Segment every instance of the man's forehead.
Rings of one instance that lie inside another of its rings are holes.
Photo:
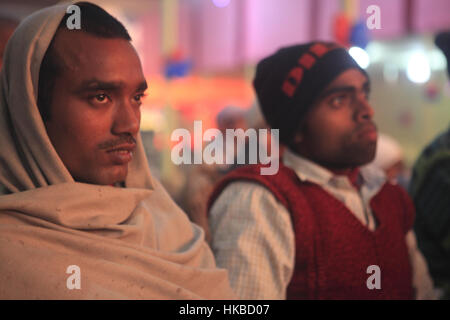
[[[135,50],[128,40],[117,38],[102,38],[80,31],[64,30],[60,30],[55,38],[54,49],[63,74],[70,75],[73,81],[78,82],[85,81],[89,79],[100,79],[103,81],[121,81],[125,83],[140,82],[144,79],[140,61]]]
[[[125,63],[136,67],[140,67],[140,63],[139,58],[133,47],[129,41],[121,38],[103,38],[78,30],[73,30],[59,29],[55,37],[54,44],[54,48],[57,55],[62,61],[63,67],[71,69],[75,69],[83,67],[90,67],[94,66],[101,67],[112,59],[115,64]]]
[[[345,71],[338,75],[329,85],[327,89],[332,87],[345,85],[352,86],[356,86],[358,87],[362,85],[369,84],[370,84],[370,81],[367,75],[360,70],[355,68],[353,68]]]
[[[319,96],[316,100],[316,103],[320,103],[321,100],[326,98],[330,95],[342,92],[343,91],[357,90],[361,90],[361,89],[370,91],[370,80],[368,76],[363,72],[359,69],[353,68],[345,71],[340,74],[324,89],[322,91]]]
[[[81,81],[77,88],[77,91],[84,91],[107,90],[119,90],[127,88],[129,86],[133,86],[134,90],[144,91],[148,88],[146,80],[142,78],[137,78],[137,83],[131,82],[127,82],[120,80],[115,81],[111,79],[107,79],[103,80],[99,78],[94,78],[90,79],[86,79]]]

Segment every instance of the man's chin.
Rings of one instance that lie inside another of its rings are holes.
[[[112,186],[123,183],[126,179],[128,172],[128,165],[124,165],[120,166],[115,166],[111,168],[95,170],[94,174],[88,176],[84,176],[79,178],[75,178],[76,181],[86,183],[100,185],[110,185]]]
[[[128,172],[128,165],[125,165],[121,166],[116,166],[121,168],[115,168],[114,172],[108,177],[107,182],[108,185],[114,185],[123,183],[126,179]]]
[[[361,155],[357,160],[355,164],[355,166],[362,166],[366,165],[370,163],[374,160],[375,156],[375,152],[376,151]]]
[[[366,149],[360,150],[355,150],[349,151],[341,156],[340,161],[336,161],[335,164],[343,168],[358,167],[368,164],[374,160],[375,156],[375,148]]]

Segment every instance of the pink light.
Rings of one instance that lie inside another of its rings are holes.
[[[222,8],[226,7],[230,4],[231,0],[212,0],[213,4],[217,7]]]

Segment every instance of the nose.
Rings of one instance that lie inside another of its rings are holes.
[[[372,119],[374,115],[374,111],[372,107],[366,97],[367,96],[360,96],[358,99],[358,106],[355,111],[355,117],[357,122],[362,122],[367,121]]]
[[[112,130],[112,133],[116,135],[126,134],[130,134],[134,137],[136,136],[139,130],[140,126],[140,119],[141,115],[139,107],[133,106],[131,102],[122,101],[124,102],[118,104],[115,110],[114,119]]]

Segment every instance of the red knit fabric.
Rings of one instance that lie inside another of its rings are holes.
[[[413,299],[412,276],[405,236],[412,226],[414,217],[414,208],[408,195],[399,187],[386,183],[372,199],[370,204],[377,221],[377,229],[373,232],[361,224],[345,205],[316,184],[300,181],[294,171],[280,163],[279,173],[272,176],[260,175],[260,165],[251,165],[234,170],[218,184],[209,201],[209,209],[222,190],[230,183],[239,180],[249,180],[261,184],[270,190],[279,201],[287,208],[291,215],[295,236],[296,252],[294,272],[287,290],[287,299]],[[381,289],[367,289],[366,281],[373,273],[366,273],[369,265],[378,265],[381,271]]]

